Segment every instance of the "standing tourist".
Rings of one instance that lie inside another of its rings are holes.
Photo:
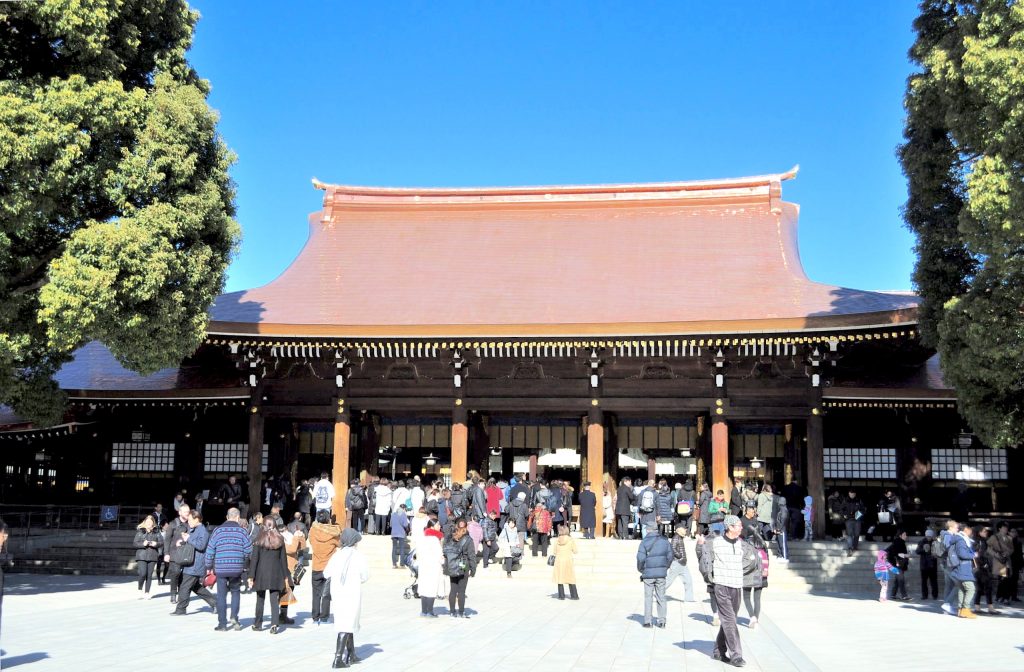
[[[398,569],[406,566],[407,543],[407,539],[410,528],[410,524],[406,511],[406,505],[404,502],[399,504],[395,511],[391,515],[390,521],[391,527],[392,551],[391,557],[393,568]]]
[[[637,555],[637,568],[640,573],[644,588],[644,612],[643,627],[648,628],[652,627],[652,602],[657,600],[658,610],[658,619],[654,624],[664,629],[667,615],[667,606],[665,593],[667,572],[673,561],[673,551],[668,539],[657,533],[657,523],[651,522],[638,550]]]
[[[552,518],[550,513],[542,503],[538,503],[530,514],[527,522],[529,530],[532,536],[532,545],[531,549],[533,557],[537,557],[539,551],[547,558],[549,540],[549,536],[552,528]]]
[[[191,594],[193,593],[205,602],[212,610],[216,611],[217,604],[213,595],[202,583],[201,578],[206,574],[205,553],[209,540],[209,533],[202,521],[202,514],[196,510],[191,510],[188,515],[188,531],[181,534],[177,543],[179,547],[186,545],[191,546],[193,559],[191,563],[182,565],[182,573],[176,608],[172,615],[185,615],[189,604]]]
[[[909,551],[906,544],[907,536],[906,531],[900,531],[886,550],[886,555],[899,571],[894,574],[889,595],[890,599],[898,599],[904,601],[910,600],[906,586],[906,575],[909,568]]]
[[[520,548],[525,548],[525,544],[528,527],[528,521],[531,513],[526,500],[528,493],[524,491],[519,491],[513,498],[508,508],[507,515],[508,520],[513,520],[519,537],[519,544]]]
[[[710,529],[710,504],[713,498],[707,483],[701,483],[699,487],[699,493],[697,502],[698,512],[697,510],[698,526],[697,534],[701,535],[705,535],[709,533]]]
[[[990,531],[988,527],[980,527],[974,535],[975,547],[975,557],[974,566],[976,590],[976,594],[974,606],[979,608],[983,597],[987,601],[989,614],[994,614],[998,613],[994,606],[993,593],[993,581],[994,577],[991,566],[991,559],[988,549]]]
[[[347,526],[352,528],[359,532],[363,531],[363,518],[367,505],[366,495],[360,483],[357,479],[353,479],[350,483],[349,489],[346,495],[347,522]]]
[[[615,534],[615,526],[614,499],[609,489],[608,483],[604,483],[602,487],[603,492],[602,499],[602,518],[604,538],[612,538]]]
[[[387,525],[389,517],[391,513],[392,499],[392,491],[389,486],[386,478],[382,478],[374,490],[375,497],[374,504],[374,511],[375,531],[377,535],[385,535],[387,532]]]
[[[714,498],[709,501],[708,508],[710,527],[711,532],[715,533],[720,535],[724,533],[725,524],[724,522],[730,509],[729,504],[725,499],[725,490],[719,489]]]
[[[803,518],[803,540],[809,542],[813,541],[813,499],[810,495],[804,496],[804,507],[799,511]]]
[[[957,583],[958,591],[958,604],[957,615],[962,618],[973,619],[977,617],[972,609],[976,591],[973,563],[976,553],[974,549],[973,530],[970,526],[964,525],[962,531],[953,537],[948,550],[948,560],[949,566],[952,570],[952,578]]]
[[[687,558],[685,546],[685,540],[687,536],[687,528],[680,524],[676,529],[671,541],[673,559],[666,576],[665,589],[666,594],[677,577],[682,577],[684,589],[684,602],[695,602],[691,573],[687,565]]]
[[[465,605],[466,593],[469,578],[475,575],[476,567],[476,555],[473,543],[468,534],[467,523],[465,519],[459,519],[451,536],[444,542],[443,547],[445,574],[449,577],[451,586],[449,593],[449,612],[452,617],[468,618],[465,612]]]
[[[773,494],[772,499],[772,521],[773,538],[777,545],[780,562],[788,563],[788,523],[789,509],[785,497],[778,494]]]
[[[294,498],[296,509],[307,529],[312,524],[311,510],[313,503],[312,484],[307,480],[302,480],[299,484],[295,491]]]
[[[215,529],[210,539],[205,556],[205,565],[208,570],[213,570],[216,576],[217,592],[216,596],[218,623],[215,631],[227,631],[229,623],[226,616],[227,608],[227,596],[230,591],[231,598],[231,614],[230,625],[233,630],[242,630],[238,618],[240,602],[240,583],[246,562],[252,551],[252,546],[247,530],[240,525],[240,510],[233,506],[227,510],[225,523]]]
[[[240,507],[242,491],[241,486],[237,483],[237,479],[234,475],[230,475],[226,483],[222,484],[218,492],[217,496],[221,503],[227,508],[236,508]]]
[[[667,538],[671,538],[674,527],[676,495],[668,486],[667,481],[663,480],[659,482],[657,491],[655,495],[655,520],[661,534]]]
[[[320,480],[315,483],[313,490],[313,497],[316,511],[326,510],[331,511],[334,498],[336,494],[335,489],[333,485],[328,478],[328,473],[325,471],[320,473]]]
[[[138,575],[138,590],[145,588],[144,593],[139,599],[151,599],[150,592],[153,572],[158,558],[163,556],[164,550],[164,543],[162,535],[157,529],[156,522],[153,516],[148,516],[138,525],[133,544],[136,549],[136,560]]]
[[[282,593],[290,582],[287,565],[284,536],[277,530],[275,518],[267,516],[253,547],[253,558],[250,570],[250,580],[251,588],[256,591],[255,621],[252,627],[253,631],[261,631],[265,600],[269,591],[271,619],[270,634],[277,634],[280,630],[280,599]]]
[[[597,519],[597,499],[595,493],[591,491],[591,483],[588,481],[583,483],[583,490],[580,494],[579,499],[580,512],[579,515],[579,526],[583,533],[584,539],[594,539]]]
[[[852,556],[858,549],[862,520],[865,510],[864,504],[857,496],[857,492],[852,489],[848,491],[848,498],[842,502],[841,513],[845,526],[845,530],[847,538],[847,552],[848,556]]]
[[[182,573],[182,568],[180,564],[174,562],[171,557],[172,552],[182,540],[182,535],[188,531],[188,522],[190,507],[186,504],[180,504],[177,508],[178,516],[172,520],[164,533],[164,560],[168,563],[169,571],[170,603],[176,604]]]
[[[826,501],[826,509],[828,518],[827,529],[827,535],[833,539],[838,539],[844,534],[844,520],[842,512],[843,504],[843,500],[839,491],[835,489],[829,496]]]
[[[880,602],[886,602],[888,598],[888,592],[889,580],[892,575],[898,575],[899,571],[888,559],[888,555],[886,551],[880,550],[877,553],[877,559],[873,566],[874,575],[880,586],[879,599]]]
[[[329,583],[324,574],[324,569],[332,556],[339,548],[341,527],[331,524],[330,512],[326,510],[317,511],[317,518],[310,531],[310,545],[312,553],[312,620],[318,624],[326,621],[330,614],[331,599]]]
[[[916,553],[919,557],[921,579],[922,600],[939,599],[937,584],[937,560],[933,553],[933,546],[942,543],[935,539],[935,531],[930,528],[925,531],[925,535],[918,543]],[[932,590],[929,592],[929,585]]]
[[[481,522],[482,537],[481,542],[481,550],[483,562],[483,569],[487,568],[493,557],[497,555],[498,549],[497,539],[498,537],[498,523],[499,511],[488,510],[486,517]]]
[[[756,534],[750,537],[744,537],[745,544],[744,551],[747,555],[744,559],[743,601],[749,616],[748,627],[753,629],[757,626],[761,609],[762,591],[768,585],[769,562],[769,554],[763,539],[760,535]]]
[[[941,606],[942,610],[952,615],[957,615],[960,585],[954,576],[959,560],[949,557],[949,553],[957,539],[959,532],[959,523],[952,518],[946,522],[946,529],[942,533],[938,542],[939,554],[934,553],[937,547],[933,546],[933,553],[943,568],[944,576],[944,600]]]
[[[498,539],[499,552],[503,559],[503,567],[506,572],[507,577],[511,579],[513,569],[522,556],[524,548],[523,538],[518,531],[518,524],[517,519],[510,516],[506,522]]]
[[[416,549],[416,558],[418,565],[418,586],[421,603],[421,617],[437,618],[433,610],[435,599],[444,592],[443,556],[442,545],[443,536],[437,519],[429,519],[421,537],[417,542]]]
[[[762,536],[769,541],[771,540],[774,527],[773,506],[774,500],[772,486],[769,484],[765,484],[761,492],[757,495],[756,502],[756,517],[762,528]]]
[[[1009,605],[1012,591],[1010,586],[1011,568],[1011,557],[1013,553],[1013,541],[1009,533],[1009,524],[1003,521],[997,524],[996,533],[989,539],[988,544],[989,563],[992,575],[992,579],[996,586],[996,601],[1001,604]]]
[[[706,540],[698,538],[698,556],[709,553],[710,567],[720,622],[720,627],[713,652],[713,659],[728,662],[736,667],[745,666],[736,618],[740,604],[745,570],[743,549],[744,543],[741,537],[742,525],[738,517],[730,515],[724,519],[725,533]]]
[[[629,524],[632,514],[632,507],[636,500],[633,490],[631,480],[628,477],[621,479],[617,494],[615,505],[615,513],[618,526],[617,531],[617,535],[620,540],[625,540],[629,538]]]
[[[306,536],[300,523],[295,523],[285,526],[282,520],[278,519],[276,525],[278,531],[284,539],[288,573],[289,577],[294,577],[296,570],[299,565],[299,557],[305,550],[307,546]],[[284,625],[295,623],[294,619],[288,616],[289,605],[297,603],[292,587],[285,590],[281,597],[281,606],[280,623]]]
[[[557,538],[553,546],[553,554],[555,558],[553,580],[557,586],[558,599],[565,600],[564,585],[568,585],[571,600],[578,600],[573,556],[577,553],[576,541],[570,536],[568,524],[557,527]]]
[[[331,592],[336,604],[335,620],[336,646],[333,667],[343,668],[360,661],[355,654],[354,636],[360,628],[362,586],[369,578],[368,566],[364,556],[359,552],[356,546],[361,540],[361,535],[353,529],[345,529],[341,535],[341,550],[333,555],[324,571],[325,576],[331,581]]]

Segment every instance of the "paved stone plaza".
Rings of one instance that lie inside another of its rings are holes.
[[[449,619],[446,604],[438,604],[439,619],[419,619],[419,601],[402,599],[403,590],[410,582],[409,572],[389,568],[389,539],[369,538],[360,547],[372,557],[370,582],[364,588],[363,629],[355,639],[363,670],[660,670],[733,670],[709,657],[717,628],[712,626],[703,581],[696,580],[698,603],[684,603],[681,583],[672,586],[667,629],[642,629],[642,590],[629,559],[635,542],[579,542],[582,549],[605,549],[591,554],[582,551],[578,567],[581,601],[558,601],[542,558],[535,560],[509,580],[497,566],[482,571],[470,582],[467,606],[471,620]],[[334,639],[332,626],[315,626],[309,620],[309,583],[298,589],[297,624],[276,635],[251,631],[254,596],[242,595],[242,632],[214,633],[216,619],[202,602],[193,601],[187,618],[171,617],[166,587],[160,587],[151,601],[138,600],[133,580],[96,577],[10,575],[3,609],[2,668],[34,670],[139,670],[183,660],[188,669],[207,669],[216,659],[236,670],[330,669]],[[742,611],[740,632],[749,669],[776,672],[795,670],[859,670],[881,667],[903,670],[1024,670],[1024,639],[1020,608],[968,622],[940,614],[934,601],[880,604],[866,596],[816,596],[767,588],[760,627],[746,629],[746,613]],[[593,557],[614,566],[595,572]],[[204,651],[211,661],[200,661]]]

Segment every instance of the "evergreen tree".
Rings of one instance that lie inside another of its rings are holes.
[[[921,298],[921,334],[926,344],[938,348],[946,381],[957,389],[960,411],[980,437],[992,446],[1014,446],[1024,441],[1024,113],[1024,3],[1014,0],[924,0],[914,26],[918,35],[909,57],[921,68],[907,80],[905,140],[898,153],[908,180],[909,198],[903,213],[907,224],[917,237],[914,281]]]
[[[222,290],[225,271],[239,240],[228,168],[234,159],[216,133],[217,117],[207,104],[209,84],[198,77],[185,58],[198,16],[183,0],[44,0],[36,2],[0,3],[0,404],[7,404],[37,422],[52,423],[60,418],[64,400],[52,377],[75,349],[92,340],[102,341],[125,367],[144,374],[178,363],[195,350],[204,338],[209,304]]]

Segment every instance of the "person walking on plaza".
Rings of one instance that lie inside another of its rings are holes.
[[[532,544],[531,549],[533,557],[537,557],[539,550],[543,556],[547,557],[548,551],[549,537],[552,527],[552,521],[550,513],[543,504],[538,503],[530,514],[527,523],[528,529],[532,537]]]
[[[700,483],[697,504],[697,512],[698,524],[697,535],[707,535],[710,530],[710,504],[713,498],[707,483]]]
[[[992,578],[996,588],[996,601],[1001,604],[1009,605],[1012,591],[1010,586],[1011,570],[1011,557],[1013,553],[1013,542],[1009,532],[1009,524],[1002,520],[996,527],[996,534],[990,537],[987,547]]]
[[[508,507],[507,514],[507,518],[514,521],[520,544],[520,548],[524,549],[527,536],[528,522],[531,512],[526,500],[528,493],[524,491],[519,491],[513,498]]]
[[[512,578],[512,572],[517,562],[521,560],[523,554],[524,546],[523,538],[518,531],[518,523],[516,518],[509,517],[498,538],[498,544],[499,552],[503,559],[503,567],[508,578]]]
[[[864,504],[857,496],[856,492],[851,489],[848,493],[848,498],[842,502],[841,513],[843,518],[847,540],[847,552],[848,556],[852,556],[858,549],[862,520],[865,510]]]
[[[326,621],[330,614],[331,600],[329,583],[323,572],[332,555],[338,550],[342,528],[336,525],[331,524],[330,512],[326,510],[317,511],[317,518],[310,531],[310,544],[312,556],[311,570],[312,600],[312,610],[311,614],[313,622],[318,624]]]
[[[671,541],[673,560],[666,575],[665,590],[666,594],[677,577],[681,577],[684,588],[684,602],[695,602],[693,590],[692,576],[687,565],[687,558],[685,546],[685,540],[688,535],[688,529],[680,524],[676,529]]]
[[[334,668],[343,668],[360,661],[355,654],[354,634],[359,633],[362,596],[362,586],[369,578],[369,571],[365,556],[356,548],[361,539],[361,534],[350,528],[344,530],[341,535],[341,550],[333,555],[325,568],[324,573],[331,583],[331,593],[335,601],[335,615],[336,647],[333,664]]]
[[[976,590],[974,608],[979,608],[983,598],[987,601],[989,614],[994,614],[998,613],[995,607],[993,598],[994,590],[994,576],[991,565],[991,557],[988,551],[988,545],[990,534],[989,528],[983,526],[976,530],[973,538],[975,542],[975,557],[974,566]]]
[[[758,623],[761,609],[762,590],[768,586],[769,562],[769,555],[767,547],[762,537],[758,533],[744,538],[745,543],[744,552],[750,555],[744,559],[743,601],[749,615],[748,628],[755,629]]]
[[[944,586],[942,610],[951,615],[957,615],[960,585],[954,576],[958,561],[949,557],[950,550],[956,541],[959,534],[959,524],[956,520],[951,518],[946,522],[946,528],[939,537],[937,550],[933,545],[933,554],[943,569],[944,577]]]
[[[481,543],[481,551],[483,563],[484,570],[491,564],[497,564],[492,561],[496,556],[498,552],[498,524],[499,512],[494,510],[488,510],[486,515],[480,522],[482,534]]]
[[[664,629],[667,615],[666,591],[666,577],[673,560],[673,551],[669,540],[657,533],[657,523],[652,521],[649,525],[646,536],[641,541],[637,554],[637,568],[641,575],[641,579],[644,586],[644,606],[643,627],[648,628],[652,627],[653,601],[657,601],[658,611],[658,619],[653,624]]]
[[[942,543],[935,538],[935,531],[930,528],[925,530],[925,536],[919,541],[915,554],[919,556],[918,564],[920,568],[922,600],[939,599],[937,579],[937,560],[933,552],[932,545]]]
[[[215,631],[227,631],[230,622],[231,629],[238,631],[241,627],[238,618],[240,602],[240,589],[241,577],[252,550],[252,546],[247,530],[240,525],[240,510],[234,506],[227,510],[225,523],[216,528],[210,538],[205,555],[205,565],[207,570],[212,570],[216,576],[216,596],[218,623]],[[231,617],[229,622],[227,618],[227,597],[229,592],[231,597]]]
[[[459,519],[452,534],[443,544],[444,570],[450,581],[449,602],[449,612],[452,617],[468,618],[465,612],[465,601],[469,578],[475,576],[476,566],[476,553],[471,539],[468,534],[468,525],[466,519]]]
[[[394,570],[406,566],[407,543],[407,539],[410,529],[410,523],[406,511],[406,506],[403,501],[390,516],[392,550],[391,559]]]
[[[252,589],[256,591],[255,620],[252,629],[261,632],[265,601],[269,592],[271,618],[270,634],[277,634],[280,630],[280,596],[291,580],[288,571],[284,536],[277,530],[276,520],[268,515],[264,520],[263,525],[254,545],[249,579]]]
[[[972,609],[974,602],[976,589],[973,565],[976,554],[974,549],[973,530],[970,526],[964,525],[962,531],[952,537],[948,552],[947,563],[952,573],[952,577],[958,586],[957,616],[968,619],[973,619],[977,617]]]
[[[170,594],[170,603],[175,604],[177,600],[183,568],[172,560],[171,555],[173,549],[177,547],[182,539],[182,535],[188,531],[188,522],[190,507],[186,503],[177,507],[178,517],[174,518],[164,533],[164,559],[168,564],[168,571]]]
[[[134,539],[133,544],[136,549],[136,560],[138,576],[138,590],[142,591],[145,587],[144,594],[139,598],[150,599],[150,591],[154,569],[158,559],[164,555],[164,542],[162,534],[157,528],[156,522],[153,516],[147,516],[137,527],[137,532]]]
[[[346,495],[346,505],[348,522],[348,526],[361,533],[363,530],[364,513],[367,507],[367,499],[363,487],[357,479],[353,479],[350,483],[349,489]]]
[[[182,566],[182,573],[176,608],[172,615],[185,615],[190,601],[190,595],[193,593],[205,602],[212,610],[216,611],[216,601],[213,595],[203,584],[201,578],[206,575],[205,554],[209,540],[209,533],[202,521],[202,514],[196,510],[191,510],[188,515],[188,531],[180,535],[178,546],[188,545],[192,547],[193,553],[193,562]]]
[[[579,504],[580,508],[579,517],[579,526],[583,534],[584,539],[594,539],[597,520],[597,498],[595,493],[591,489],[591,482],[588,481],[583,483],[583,489],[579,496]]]
[[[891,564],[886,551],[878,550],[876,561],[873,566],[874,575],[879,584],[880,589],[879,596],[879,602],[885,602],[888,600],[888,592],[889,582],[891,577],[900,573],[898,568]]]
[[[313,500],[316,511],[324,510],[331,511],[336,494],[335,489],[328,477],[328,473],[325,471],[320,473],[320,478],[315,484],[313,488]]]
[[[617,522],[617,535],[620,540],[625,540],[629,538],[629,523],[632,517],[632,507],[636,500],[632,486],[632,481],[628,477],[621,480],[618,490],[615,505],[615,514]]]
[[[299,565],[300,556],[304,554],[307,544],[306,537],[300,522],[295,522],[286,526],[279,518],[276,522],[277,529],[284,539],[288,574],[294,583],[295,572]],[[290,605],[297,603],[294,593],[294,586],[286,588],[281,597],[281,603],[280,624],[285,625],[295,624],[295,620],[288,615]]]
[[[568,585],[571,600],[579,600],[574,567],[574,556],[577,552],[576,542],[570,535],[568,525],[558,525],[557,538],[553,545],[552,552],[555,558],[553,576],[553,581],[557,585],[558,599],[565,600],[565,594],[564,585]]]
[[[436,519],[429,519],[421,537],[417,543],[416,550],[416,560],[418,564],[418,573],[417,580],[421,603],[421,617],[437,618],[433,610],[435,599],[444,592],[443,556],[442,547],[443,536],[440,525]]]
[[[909,569],[909,551],[906,543],[907,537],[906,531],[901,530],[896,535],[891,544],[886,550],[886,555],[899,571],[892,576],[889,598],[909,601],[906,584],[906,576]]]
[[[720,627],[712,654],[714,659],[728,662],[736,667],[743,667],[746,663],[742,656],[742,647],[738,630],[736,615],[740,605],[745,569],[743,548],[745,543],[741,537],[742,525],[738,517],[730,515],[724,519],[725,533],[705,539],[699,537],[697,550],[702,566],[706,563],[710,564],[709,573],[712,578],[720,623]],[[708,558],[704,561],[704,554],[708,554]]]

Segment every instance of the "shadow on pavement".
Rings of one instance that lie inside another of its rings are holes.
[[[371,643],[367,644],[356,646],[355,651],[356,655],[360,658],[361,661],[367,660],[375,654],[383,652],[383,650],[377,643]]]
[[[709,616],[703,613],[699,612],[694,612],[688,615],[691,619],[709,624],[713,621],[713,616]]]
[[[135,579],[129,578],[123,579],[119,577],[90,577],[68,576],[51,576],[42,581],[35,577],[30,579],[28,575],[8,575],[4,589],[5,595],[34,595],[104,589],[112,585],[132,583]]]
[[[710,657],[714,651],[715,645],[715,641],[711,640],[686,640],[674,643],[675,646],[686,651],[697,651]]]
[[[32,663],[47,659],[50,657],[48,653],[42,652],[36,652],[34,653],[24,654],[19,656],[7,657],[0,659],[0,667],[7,669],[20,665]]]

